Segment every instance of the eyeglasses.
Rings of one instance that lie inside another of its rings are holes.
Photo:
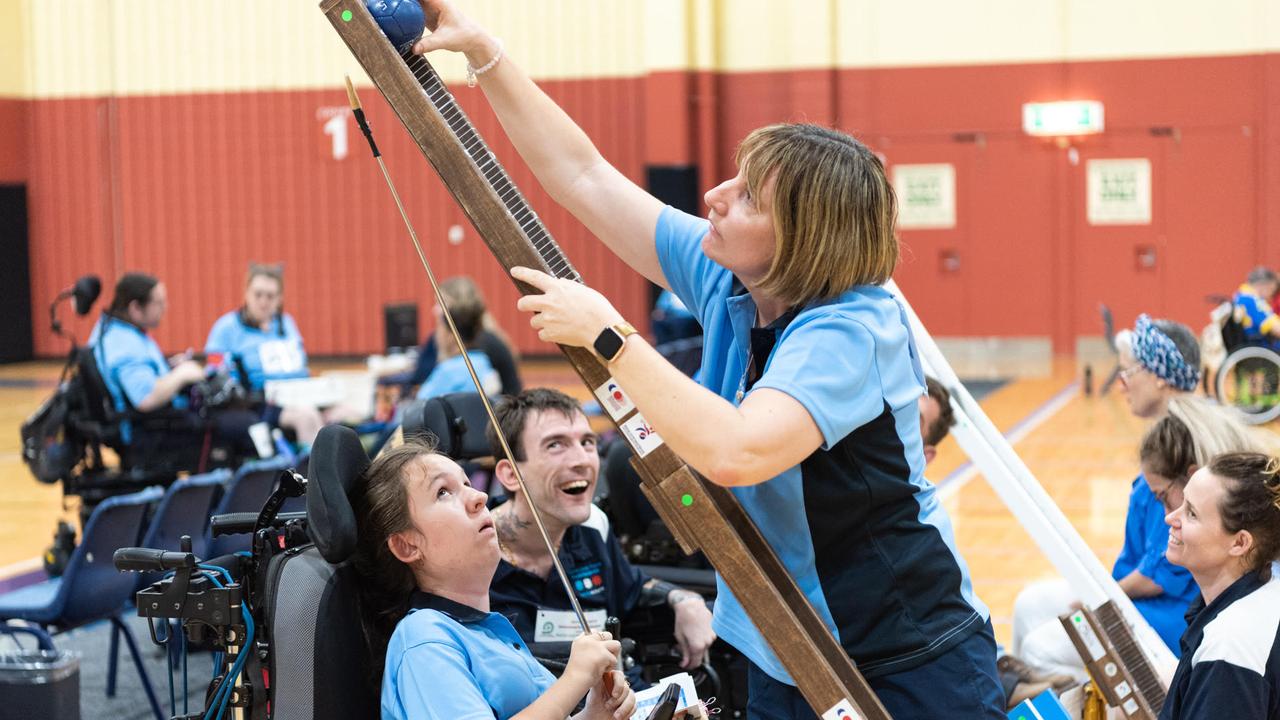
[[[1127,382],[1132,377],[1141,372],[1145,371],[1145,368],[1141,364],[1136,364],[1125,368],[1121,368],[1117,374],[1119,378]]]

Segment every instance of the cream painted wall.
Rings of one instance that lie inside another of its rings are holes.
[[[0,98],[24,98],[30,96],[29,53],[30,20],[29,11],[30,0],[0,0],[0,18],[5,19],[0,24]]]
[[[1280,51],[1280,3],[1275,0],[1123,0],[814,0],[787,4],[772,0],[459,0],[460,7],[505,40],[511,56],[539,78],[630,77],[654,70],[694,69],[732,71],[833,67],[881,67],[1237,54]],[[65,0],[0,0],[7,22],[0,26],[0,95],[50,97],[312,88],[337,86],[343,73],[362,74],[312,0],[265,2],[258,0]],[[431,58],[448,81],[461,79],[465,61],[442,54]]]

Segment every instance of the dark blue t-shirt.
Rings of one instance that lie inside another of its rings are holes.
[[[559,556],[582,607],[594,627],[596,621],[611,615],[623,620],[638,606],[643,584],[649,580],[628,562],[612,530],[588,524],[568,528],[562,540]],[[571,605],[562,583],[554,570],[544,579],[501,560],[490,586],[491,610],[507,617],[537,657],[563,658],[568,656],[573,637],[581,632],[580,624],[571,614]],[[540,610],[544,616],[539,624]]]

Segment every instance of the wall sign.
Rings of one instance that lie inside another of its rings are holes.
[[[953,164],[906,164],[893,166],[893,182],[897,196],[899,212],[897,226],[903,229],[930,229],[953,228],[956,224],[955,170]]]
[[[1152,217],[1151,203],[1152,191],[1151,163],[1147,158],[1089,160],[1086,164],[1087,219],[1090,225],[1133,225],[1150,224]]]

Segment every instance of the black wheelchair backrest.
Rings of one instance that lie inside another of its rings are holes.
[[[435,439],[437,448],[442,453],[458,461],[463,461],[493,455],[485,432],[488,421],[482,398],[475,391],[449,394],[412,402],[403,414],[402,428],[405,438],[428,435]]]
[[[360,579],[350,559],[356,549],[357,521],[349,497],[370,461],[353,429],[333,424],[322,429],[313,445],[306,493],[308,534],[313,543],[272,557],[267,571],[265,609],[271,648],[272,706],[274,720],[332,720],[378,716],[379,694],[369,670],[370,659],[362,631],[358,591]]]
[[[113,402],[98,365],[94,346],[77,349],[76,365],[85,397],[87,410],[92,421],[100,423],[109,423],[115,414]]]
[[[331,563],[340,563],[348,559],[355,550],[357,538],[356,518],[349,497],[359,478],[370,462],[357,433],[347,426],[330,425],[321,429],[313,446],[309,466],[310,474],[306,496],[308,534],[325,559]]]

